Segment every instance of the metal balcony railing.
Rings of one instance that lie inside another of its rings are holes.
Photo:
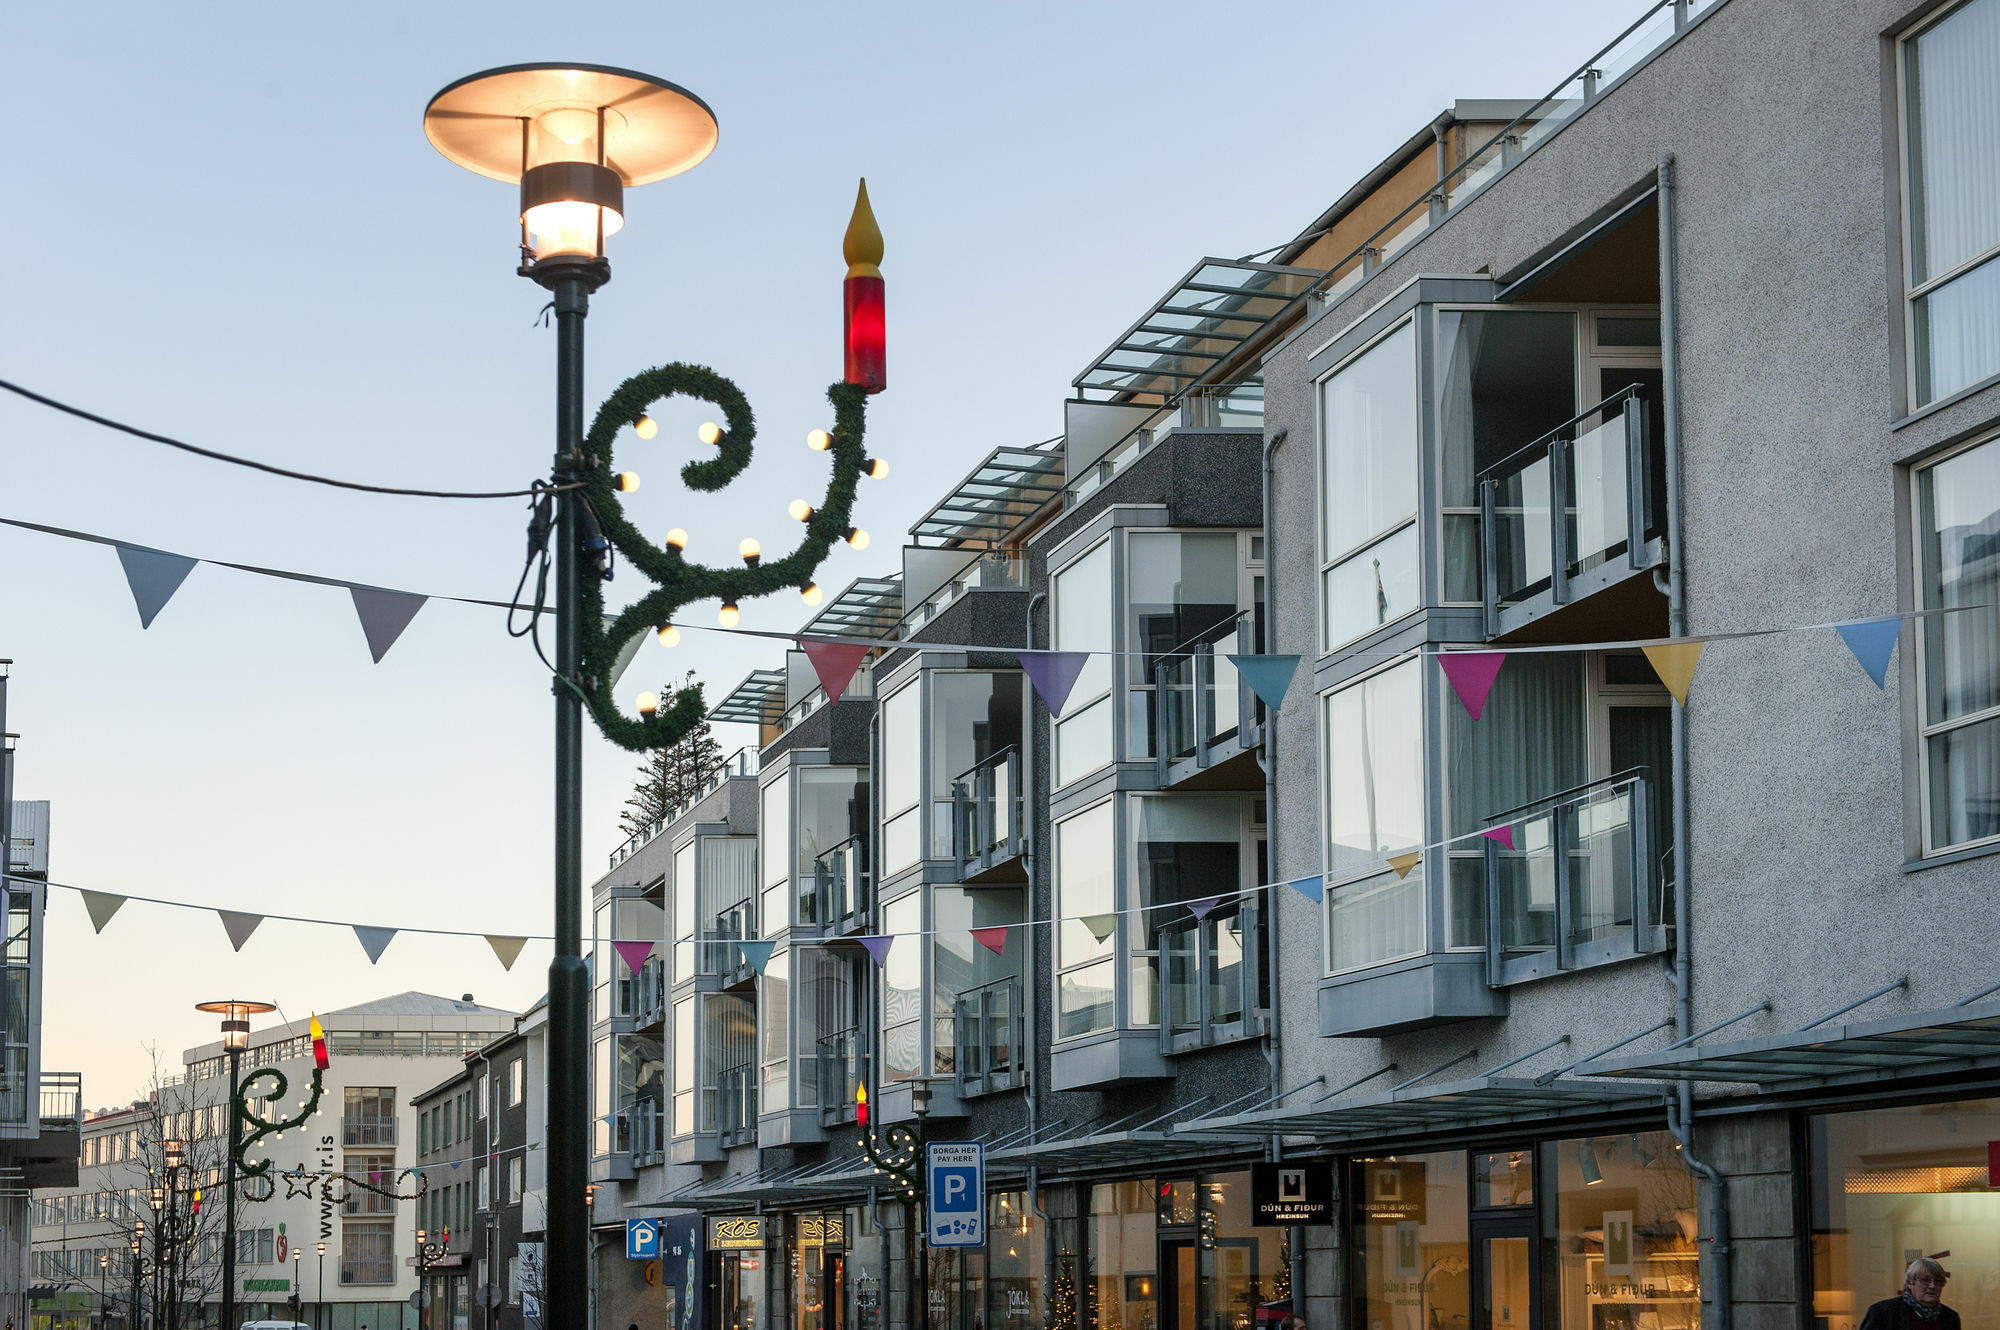
[[[954,1003],[954,1064],[960,1096],[1014,1088],[1025,1084],[1027,1043],[1022,981],[1010,976],[962,992]]]
[[[1240,615],[1203,633],[1156,662],[1154,669],[1154,751],[1163,782],[1168,765],[1194,758],[1199,768],[1208,766],[1216,748],[1248,736],[1257,719],[1255,694],[1243,686],[1228,656],[1253,650],[1247,639],[1251,625]]]
[[[715,916],[707,932],[704,945],[700,948],[699,973],[721,976],[733,983],[741,981],[751,972],[739,949],[729,944],[758,938],[757,903],[754,898],[748,898],[728,907]]]
[[[637,1028],[647,1028],[664,1020],[668,1005],[666,968],[663,956],[655,955],[649,959],[633,979],[631,985],[632,1000],[630,1009]]]
[[[1257,909],[1245,903],[1232,914],[1213,913],[1201,920],[1187,919],[1161,932],[1159,939],[1163,1016],[1160,1025],[1164,1051],[1170,1053],[1261,1034],[1268,1013],[1269,987],[1264,960],[1266,952],[1265,920]]]
[[[1503,611],[1536,600],[1552,608],[1574,600],[1580,581],[1618,559],[1624,571],[1637,571],[1659,562],[1649,543],[1662,538],[1665,504],[1653,477],[1655,443],[1650,436],[1647,404],[1633,384],[1479,473],[1483,599],[1488,637],[1504,631]]]
[[[865,837],[855,836],[828,849],[815,858],[813,873],[798,901],[800,925],[806,927],[844,931],[850,926],[863,923],[871,904],[871,877],[868,867],[868,847]]]
[[[817,1042],[817,1074],[821,1120],[824,1125],[832,1125],[855,1120],[856,1089],[865,1083],[869,1073],[869,1062],[859,1028],[848,1028],[819,1038]]]
[[[1483,844],[1489,983],[1512,983],[1660,950],[1665,946],[1662,873],[1666,847],[1654,848],[1655,833],[1650,811],[1654,794],[1643,774],[1631,770],[1488,819],[1489,823],[1512,827],[1512,850],[1489,838]]]
[[[1022,757],[1018,749],[1009,745],[952,779],[950,812],[954,855],[968,871],[984,870],[1021,854],[1025,846]]]
[[[716,1129],[724,1148],[756,1141],[758,1102],[757,1068],[752,1064],[740,1064],[722,1069],[718,1074],[716,1090],[717,1119]]]
[[[75,1072],[44,1072],[40,1075],[39,1116],[44,1129],[57,1129],[76,1125],[81,1119],[81,1075]]]
[[[653,1100],[641,1097],[628,1112],[630,1119],[630,1151],[635,1165],[658,1163],[664,1156],[665,1145],[660,1106]]]

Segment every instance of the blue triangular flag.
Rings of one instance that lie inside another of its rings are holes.
[[[120,544],[115,546],[144,628],[148,627],[198,562],[195,558],[146,548]]]
[[[1274,710],[1281,708],[1301,657],[1295,654],[1271,655],[1230,654],[1226,657],[1236,669],[1239,675],[1268,707]]]
[[[1856,659],[1879,688],[1886,689],[1886,672],[1902,626],[1902,617],[1888,616],[1833,625],[1835,629]]]
[[[353,930],[369,958],[372,965],[377,962],[397,932],[392,928],[357,925],[352,925]]]
[[[1323,899],[1324,882],[1322,874],[1291,880],[1288,884],[1307,898],[1320,903]]]
[[[769,940],[744,940],[736,943],[746,962],[758,976],[763,974],[777,943]]]

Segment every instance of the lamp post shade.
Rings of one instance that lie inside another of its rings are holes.
[[[277,1010],[274,1004],[248,1000],[219,1000],[195,1004],[198,1011],[220,1014],[225,1018],[222,1023],[225,1046],[241,1050],[248,1047],[249,1017],[254,1014],[264,1014]]]

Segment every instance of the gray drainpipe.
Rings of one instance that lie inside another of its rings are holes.
[[[1262,521],[1264,542],[1264,564],[1265,612],[1260,650],[1269,655],[1275,642],[1275,528],[1272,519],[1273,460],[1276,449],[1287,440],[1289,429],[1281,427],[1266,444],[1262,477]],[[1275,1096],[1280,1087],[1279,1046],[1281,1035],[1281,986],[1278,965],[1275,890],[1268,890],[1263,905],[1266,923],[1265,963],[1271,1010],[1271,1030],[1265,1041],[1270,1093]],[[1266,707],[1262,766],[1265,779],[1267,852],[1265,876],[1275,882],[1278,878],[1278,806],[1276,802],[1276,746],[1278,708]]]
[[[1675,157],[1670,153],[1662,156],[1657,175],[1663,402],[1662,443],[1665,454],[1667,585],[1670,636],[1687,635],[1682,514],[1679,390],[1677,342],[1677,272],[1675,260]],[[1691,848],[1689,837],[1689,749],[1685,709],[1676,703],[1671,709],[1675,886],[1675,988],[1677,1031],[1683,1037],[1695,1031],[1692,1009]],[[1732,1321],[1729,1222],[1727,1181],[1716,1168],[1695,1156],[1693,1145],[1694,1108],[1691,1083],[1682,1080],[1667,1102],[1669,1129],[1680,1144],[1684,1166],[1710,1184],[1710,1274],[1712,1330],[1727,1330]]]
[[[1039,1104],[1042,1088],[1040,1076],[1035,971],[1035,946],[1031,943],[1024,953],[1024,964],[1028,977],[1024,984],[1024,1005],[1029,1047],[1027,1110],[1030,1144],[1038,1140]],[[1036,827],[1033,756],[1032,703],[1027,711],[1031,722],[1023,737],[1024,833],[1026,849],[1026,870],[1029,887],[1029,903],[1032,907],[1036,862]],[[1031,1165],[1028,1176],[1029,1204],[1044,1228],[1043,1290],[1055,1288],[1055,1248],[1053,1226],[1041,1198],[1038,1169]],[[1035,649],[1034,618],[1037,607],[1047,600],[1046,590],[1032,594],[1026,614],[1026,647]],[[1054,947],[1054,934],[1050,933],[1050,946]]]

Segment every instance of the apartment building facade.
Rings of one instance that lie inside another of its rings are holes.
[[[2000,1285],[2000,1104],[1994,931],[1996,598],[1991,563],[2000,490],[2000,0],[1664,0],[1542,100],[1455,104],[1289,242],[1250,260],[1202,259],[1078,376],[1060,440],[994,450],[913,528],[900,577],[857,581],[800,630],[880,642],[854,687],[830,704],[801,653],[744,680],[712,714],[762,725],[763,741],[688,807],[623,848],[594,890],[601,939],[655,943],[642,968],[600,947],[595,1164],[599,1318],[764,1330],[1025,1330],[1031,1326],[1256,1330],[1296,1311],[1316,1330],[1677,1330],[1747,1324],[1852,1330],[1916,1255],[1950,1251],[1947,1300],[1976,1322]],[[860,1146],[855,1091],[866,1089],[872,1124],[986,1145],[989,1241],[977,1250],[923,1249],[897,1189]],[[1260,1224],[1254,1179],[1273,1161],[1329,1183],[1325,1223]],[[611,1249],[642,1215],[681,1216],[697,1277]],[[1299,657],[1281,705],[1267,706],[1230,657]],[[1089,653],[1056,714],[1029,675],[1047,651]]]

